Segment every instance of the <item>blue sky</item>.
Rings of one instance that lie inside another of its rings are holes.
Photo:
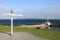
[[[13,12],[19,14],[17,13],[21,14],[20,13],[24,15],[25,16],[19,17],[14,17],[16,20],[18,18],[19,19],[23,18],[22,19],[28,18],[29,20],[29,18],[42,19],[60,19],[60,0],[0,0],[0,19],[8,19],[10,17],[6,16],[7,17],[2,16],[3,13],[10,13],[5,11],[7,11],[11,9],[16,10]]]

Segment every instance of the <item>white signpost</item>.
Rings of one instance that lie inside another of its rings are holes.
[[[11,10],[10,14],[3,14],[3,16],[10,16],[11,18],[11,35],[13,35],[13,16],[24,16],[22,14],[18,15],[20,14],[15,14],[14,15],[13,10]]]

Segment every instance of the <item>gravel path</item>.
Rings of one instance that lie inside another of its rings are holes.
[[[46,39],[38,38],[26,32],[14,32],[14,35],[12,36],[9,35],[9,33],[0,33],[0,40],[44,40]]]

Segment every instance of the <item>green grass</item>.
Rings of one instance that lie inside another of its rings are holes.
[[[31,34],[36,36],[40,38],[44,38],[50,40],[60,40],[60,32],[56,32],[49,30],[42,30],[38,29],[26,28],[14,27],[14,32],[26,32],[31,33]],[[0,26],[0,32],[10,32],[10,27],[2,26]]]

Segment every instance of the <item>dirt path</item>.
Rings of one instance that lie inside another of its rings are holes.
[[[14,35],[12,36],[9,35],[9,33],[0,33],[0,40],[44,40],[46,39],[38,38],[26,32],[14,32]]]

